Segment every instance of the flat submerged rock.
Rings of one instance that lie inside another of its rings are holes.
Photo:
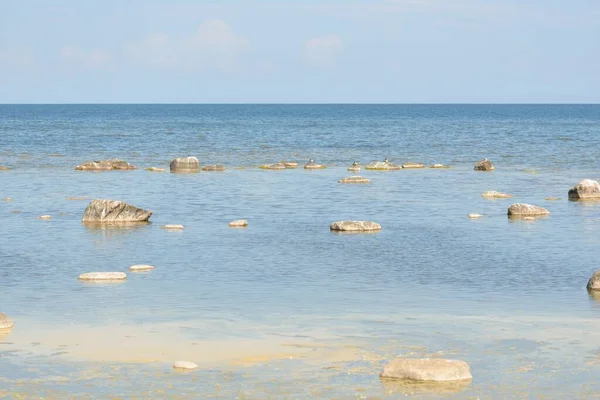
[[[365,167],[366,170],[376,170],[383,171],[394,170],[398,170],[402,169],[402,166],[388,162],[372,162],[366,166]]]
[[[149,271],[154,269],[154,266],[142,264],[136,264],[138,265],[133,265],[129,267],[129,270],[133,272]]]
[[[483,217],[483,215],[482,214],[474,213],[470,213],[472,214],[468,214],[468,218],[471,219],[478,219]]]
[[[403,164],[402,163],[402,168],[405,169],[416,169],[425,168],[425,165],[420,163],[414,162],[408,162]]]
[[[384,367],[384,369],[379,377],[391,379],[401,379],[417,381],[431,381],[438,382],[461,381],[467,381],[472,379],[469,366],[466,362],[458,360],[440,359],[435,359],[429,358],[423,359],[397,358]]]
[[[327,166],[323,164],[319,164],[311,161],[306,164],[305,164],[303,168],[306,169],[325,169],[326,167]]]
[[[361,232],[378,231],[382,229],[380,224],[370,221],[339,221],[333,222],[330,226],[330,230],[334,231],[347,232]]]
[[[259,167],[260,169],[273,170],[282,170],[287,169],[284,163],[276,163],[274,164],[268,164],[260,165]]]
[[[485,191],[487,192],[483,192],[481,196],[485,198],[502,199],[508,198],[512,198],[513,196],[509,194],[495,191]]]
[[[111,159],[113,160],[89,161],[75,167],[75,170],[92,171],[97,171],[120,170],[133,170],[137,168],[135,166],[123,160],[117,159]]]
[[[147,170],[145,171],[156,172],[166,172],[166,169],[157,167],[149,167],[145,169]]]
[[[236,220],[231,222],[227,225],[230,227],[246,227],[248,226],[248,222],[245,220]]]
[[[0,313],[0,330],[8,330],[12,329],[14,325],[14,321],[9,317],[6,314]]]
[[[91,272],[85,273],[80,275],[78,279],[88,281],[119,281],[126,280],[127,276],[125,272]]]
[[[222,165],[207,165],[203,167],[202,168],[203,171],[212,172],[222,172],[226,170],[226,168]]]
[[[364,177],[360,176],[349,176],[351,177],[344,178],[338,181],[339,183],[346,184],[361,184],[370,183],[370,180]]]
[[[173,368],[176,369],[186,370],[190,370],[198,368],[198,365],[192,362],[188,361],[177,361],[173,364]]]
[[[161,226],[161,229],[172,230],[183,230],[184,228],[184,226],[183,225],[175,224],[169,224]]]

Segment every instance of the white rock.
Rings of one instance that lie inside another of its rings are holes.
[[[79,280],[98,281],[116,281],[125,280],[127,277],[126,273],[120,272],[90,272],[79,275]]]
[[[198,365],[192,362],[186,361],[177,361],[173,364],[173,368],[178,369],[182,369],[189,370],[198,368]]]
[[[236,220],[231,222],[227,225],[230,227],[246,227],[248,224],[249,223],[245,220]]]
[[[7,330],[12,329],[13,325],[14,327],[14,322],[11,318],[6,315],[2,313],[0,313],[0,330]]]
[[[51,220],[52,217],[49,215],[43,215],[37,218],[40,218],[38,219],[45,220]]]
[[[476,213],[470,213],[472,214],[468,214],[468,218],[473,219],[478,219],[483,217],[483,215]]]
[[[334,231],[357,232],[373,231],[377,231],[381,230],[381,226],[377,223],[369,221],[338,221],[330,224],[330,230]]]
[[[513,196],[509,194],[499,192],[495,191],[487,191],[483,193],[482,193],[481,197],[498,199],[503,198],[512,198]]]
[[[146,271],[153,270],[155,266],[140,264],[136,265],[133,265],[129,267],[129,270],[133,272]]]
[[[183,230],[184,228],[184,226],[183,225],[173,224],[169,224],[161,226],[161,229],[172,230]]]

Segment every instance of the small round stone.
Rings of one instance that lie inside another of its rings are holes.
[[[184,226],[183,225],[173,224],[169,224],[161,226],[162,229],[171,230],[183,230],[184,228]]]
[[[153,270],[155,266],[140,264],[136,265],[133,265],[129,267],[129,270],[133,272],[148,271]]]
[[[6,315],[2,313],[0,313],[0,330],[7,330],[12,329],[13,325],[14,327],[14,322],[11,318]]]
[[[91,272],[87,273],[79,275],[79,280],[94,281],[119,281],[124,280],[128,277],[125,273],[121,272]]]
[[[231,222],[227,225],[230,227],[244,227],[248,226],[248,222],[245,220],[236,220]]]
[[[186,370],[190,370],[198,368],[198,365],[192,362],[188,361],[177,361],[173,364],[173,368],[178,369]]]

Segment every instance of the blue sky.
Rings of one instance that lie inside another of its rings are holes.
[[[262,102],[307,103],[518,102],[600,102],[600,0],[200,0],[92,1],[70,0],[0,0],[0,103],[183,103]]]

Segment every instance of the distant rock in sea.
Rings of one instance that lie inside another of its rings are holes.
[[[154,266],[142,264],[137,264],[129,267],[129,270],[133,272],[140,272],[149,271],[154,269]]]
[[[379,162],[372,162],[366,166],[365,167],[366,170],[376,170],[380,171],[399,170],[403,167],[397,164],[391,163],[386,160],[387,161]]]
[[[429,167],[431,168],[438,169],[446,169],[451,167],[443,164],[439,164],[439,163],[437,164],[433,164]]]
[[[90,171],[96,171],[119,170],[132,170],[137,168],[135,166],[125,161],[118,159],[113,159],[111,160],[93,161],[89,161],[75,167],[75,170]]]
[[[596,270],[592,275],[588,281],[587,285],[587,289],[590,290],[600,290],[600,270]]]
[[[203,167],[202,168],[203,171],[214,172],[221,172],[225,171],[225,167],[222,165],[207,165]]]
[[[273,170],[282,170],[286,169],[286,167],[284,163],[276,163],[272,164],[266,164],[262,165],[259,167],[260,169]]]
[[[495,168],[491,161],[489,161],[486,157],[485,159],[478,161],[474,166],[474,170],[477,171],[490,171],[495,170]]]
[[[189,156],[185,157],[177,158],[171,161],[170,166],[170,173],[196,173],[200,172],[199,160],[195,157]]]
[[[298,162],[284,161],[279,162],[284,165],[286,169],[294,169],[298,167]]]
[[[127,276],[125,272],[91,272],[85,273],[80,275],[78,279],[88,281],[119,281],[126,280]]]
[[[361,176],[351,176],[346,178],[345,178],[338,181],[339,183],[348,184],[359,184],[370,183],[370,180]]]
[[[584,179],[577,184],[568,191],[569,200],[600,200],[600,183],[597,181],[589,179]]]
[[[327,167],[323,164],[321,164],[315,163],[312,159],[307,163],[305,164],[303,168],[306,169],[324,169]]]
[[[236,220],[231,222],[227,225],[230,227],[235,227],[237,228],[242,227],[246,227],[248,226],[248,222],[245,220]]]
[[[474,213],[470,213],[472,214],[468,214],[468,218],[471,219],[478,219],[483,217],[483,215],[482,214]]]
[[[557,197],[547,197],[543,200],[552,201],[557,201],[562,199],[558,197]]]
[[[183,230],[184,228],[184,226],[179,224],[169,224],[161,226],[161,229],[172,230]]]
[[[49,215],[42,215],[38,217],[38,219],[43,220],[50,220],[53,218]]]
[[[411,380],[416,381],[433,381],[437,382],[460,381],[466,381],[472,379],[469,366],[465,361],[434,358],[415,359],[411,358],[397,358],[385,366],[380,376],[381,378]]]
[[[403,164],[402,163],[402,168],[407,169],[416,169],[425,168],[425,165],[420,163],[414,162],[408,162]]]
[[[11,169],[5,166],[0,166],[0,171],[7,171]]]
[[[377,223],[369,221],[337,221],[330,225],[330,231],[353,232],[359,232],[378,231],[382,229],[381,226]]]
[[[6,314],[0,313],[0,332],[4,330],[8,330],[12,329],[14,325],[14,321],[9,317]]]
[[[513,216],[517,217],[524,216],[543,216],[551,214],[547,209],[538,206],[522,203],[517,203],[511,205],[508,209],[508,216]]]
[[[508,198],[512,198],[513,196],[509,194],[499,192],[495,191],[487,191],[483,193],[482,194],[481,196],[485,198],[501,199]]]
[[[146,168],[146,171],[153,172],[163,172],[167,171],[163,168],[155,167],[150,167]]]
[[[132,206],[121,201],[109,200],[101,200],[97,199],[90,202],[84,212],[83,222],[94,223],[104,223],[143,222],[148,221],[152,214],[152,212]]]
[[[174,370],[175,369],[186,370],[190,370],[198,368],[198,365],[192,362],[188,361],[176,361],[173,365]]]

